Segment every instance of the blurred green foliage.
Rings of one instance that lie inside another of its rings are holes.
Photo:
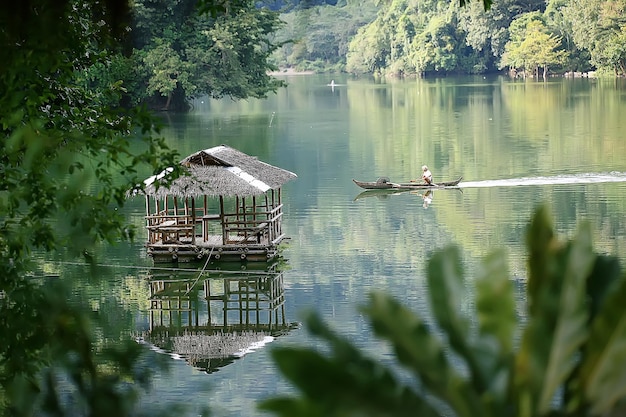
[[[136,401],[158,364],[155,357],[132,340],[107,340],[97,337],[100,320],[98,314],[73,301],[64,287],[53,278],[35,278],[34,253],[66,254],[92,262],[95,245],[102,243],[134,238],[135,230],[119,209],[125,204],[127,191],[148,175],[177,164],[178,154],[165,146],[151,115],[141,108],[128,109],[120,105],[121,87],[117,82],[96,86],[85,83],[81,74],[94,67],[108,65],[113,52],[121,49],[129,15],[128,3],[117,0],[106,1],[38,0],[13,4],[3,3],[0,8],[1,38],[0,59],[0,210],[0,414],[10,416],[51,415],[136,415]]]
[[[507,268],[504,251],[497,251],[486,257],[474,281],[475,312],[466,312],[459,308],[468,295],[458,247],[451,246],[434,254],[428,264],[429,296],[434,323],[426,321],[385,293],[375,292],[361,310],[369,319],[376,336],[387,341],[394,350],[397,364],[406,369],[412,377],[399,376],[395,370],[366,355],[313,314],[307,318],[307,329],[330,345],[327,354],[312,348],[284,347],[273,349],[273,356],[280,370],[299,389],[299,395],[265,400],[259,408],[281,416],[429,416],[503,417],[624,415],[626,395],[626,351],[622,348],[626,342],[626,306],[623,299],[626,294],[626,280],[615,258],[593,252],[589,227],[583,223],[577,236],[564,243],[556,238],[547,208],[541,207],[534,216],[526,233],[529,253],[526,310],[524,317],[517,317],[511,280]]]
[[[90,311],[83,306],[68,302],[68,289],[53,281],[47,281],[44,288],[24,282],[19,290],[10,291],[5,301],[12,306],[2,305],[3,316],[0,324],[3,328],[2,363],[0,370],[0,415],[15,416],[49,415],[64,416],[132,416],[142,415],[142,410],[137,408],[139,397],[149,391],[153,375],[167,369],[166,357],[153,352],[131,339],[102,340],[97,336],[100,323],[98,313]]]
[[[133,43],[132,62],[136,65],[121,78],[129,86],[128,93],[129,99],[137,97],[154,108],[169,110],[187,110],[191,99],[203,96],[209,96],[214,98],[229,97],[235,99],[244,99],[249,97],[262,98],[285,84],[267,73],[274,68],[268,61],[268,56],[279,46],[272,41],[271,36],[281,25],[277,12],[255,6],[254,2],[247,0],[228,1],[162,0],[154,1],[138,0],[133,2],[134,21],[132,25]]]

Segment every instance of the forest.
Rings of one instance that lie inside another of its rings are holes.
[[[186,110],[192,98],[204,96],[243,99],[250,97],[262,98],[284,85],[282,81],[267,74],[280,68],[323,73],[347,73],[380,77],[414,77],[507,72],[513,76],[542,78],[556,74],[611,76],[626,76],[626,0],[499,0],[492,3],[473,1],[463,5],[451,0],[342,0],[335,2],[264,1],[260,2],[241,1],[222,13],[198,13],[194,0],[136,0],[134,4],[127,50],[114,53],[106,63],[94,65],[83,71],[85,82],[92,87],[102,87],[121,82],[122,105],[129,106],[144,103],[157,110]]]
[[[626,18],[624,1],[588,0],[575,1],[555,0],[496,0],[486,11],[482,2],[474,1],[462,6],[457,2],[444,0],[389,0],[383,1],[345,0],[334,6],[322,5],[291,11],[280,16],[287,24],[277,32],[277,39],[295,41],[281,46],[271,57],[277,66],[316,71],[343,71],[355,74],[372,74],[378,76],[444,76],[448,74],[476,74],[507,71],[516,76],[543,77],[553,74],[593,73],[605,76],[622,76],[626,74]]]

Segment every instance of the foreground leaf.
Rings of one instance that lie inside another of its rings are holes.
[[[331,353],[328,357],[308,349],[298,348],[281,348],[273,350],[272,354],[280,370],[304,394],[302,399],[281,398],[262,403],[260,409],[276,412],[284,416],[347,416],[351,415],[366,416],[415,416],[434,417],[439,415],[433,407],[420,395],[397,381],[394,374],[374,360],[364,357],[362,353],[347,341],[333,333],[317,316],[311,315],[308,319],[307,323],[312,333],[325,339],[331,345]]]
[[[586,400],[590,403],[591,411],[596,415],[601,415],[612,410],[616,403],[626,397],[626,336],[626,284],[626,276],[621,279],[619,287],[608,296],[599,313],[592,323],[589,340],[584,353],[584,359],[581,369],[581,382]]]
[[[503,251],[498,250],[487,256],[481,265],[476,282],[477,293],[476,299],[480,334],[493,336],[497,341],[500,348],[499,356],[506,357],[512,354],[513,335],[517,322],[513,289],[509,276],[508,269]]]
[[[442,344],[439,339],[432,334],[425,323],[412,312],[384,293],[376,292],[371,295],[370,305],[364,310],[371,318],[375,333],[387,339],[392,343],[399,361],[415,373],[432,393],[449,404],[455,411],[458,416],[483,416],[487,415],[483,408],[479,397],[468,382],[454,369],[448,360]]]
[[[485,258],[481,265],[476,282],[476,304],[478,316],[479,334],[475,349],[478,365],[482,374],[482,378],[488,382],[486,388],[490,394],[494,409],[495,415],[503,415],[503,410],[509,407],[508,389],[514,355],[513,348],[513,338],[517,323],[513,286],[509,277],[508,269],[503,251],[498,250],[492,253]]]
[[[577,237],[569,244],[563,247],[554,240],[554,235],[544,210],[539,210],[532,222],[529,235],[530,269],[528,286],[529,292],[529,323],[524,333],[520,350],[517,356],[515,374],[520,416],[542,415],[549,411],[555,396],[575,366],[575,356],[587,336],[588,307],[585,302],[586,290],[586,281],[596,259],[591,247],[591,234],[588,227],[583,227]]]
[[[441,329],[445,332],[452,349],[463,358],[471,374],[472,388],[479,394],[484,393],[490,384],[491,376],[488,369],[489,365],[485,363],[486,356],[492,356],[493,352],[485,351],[489,344],[484,341],[473,341],[470,334],[469,321],[462,313],[461,307],[467,296],[461,263],[461,256],[457,246],[449,246],[433,255],[428,264],[428,275],[429,291],[433,313]]]

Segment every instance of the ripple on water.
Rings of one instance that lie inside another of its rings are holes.
[[[626,173],[620,172],[611,172],[607,173],[587,173],[563,175],[551,176],[527,177],[495,180],[471,181],[461,182],[460,188],[475,188],[498,187],[526,186],[535,185],[549,185],[572,184],[586,184],[597,183],[620,182],[626,182]]]

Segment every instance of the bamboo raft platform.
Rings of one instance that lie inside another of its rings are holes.
[[[208,256],[215,260],[233,261],[231,260],[269,261],[278,255],[278,246],[286,237],[282,230],[282,204],[276,204],[270,212],[260,210],[256,203],[256,199],[252,199],[252,207],[247,206],[246,198],[237,198],[236,204],[239,209],[231,214],[226,213],[213,215],[205,214],[202,207],[195,216],[187,210],[191,205],[189,200],[185,198],[182,208],[177,211],[167,208],[158,215],[146,215],[148,238],[147,245],[148,255],[152,257],[155,263],[172,262],[172,261],[187,262],[204,259]],[[174,201],[175,206],[179,206],[179,201]]]
[[[287,182],[296,178],[296,174],[268,164],[225,145],[199,151],[182,160],[181,164],[189,175],[182,175],[165,185],[159,185],[173,172],[172,167],[144,181],[144,185],[134,190],[132,195],[145,194],[146,204],[147,253],[155,263],[199,261],[208,258],[215,261],[268,261],[277,257],[280,243],[287,238],[282,229],[283,208],[281,187]]]

